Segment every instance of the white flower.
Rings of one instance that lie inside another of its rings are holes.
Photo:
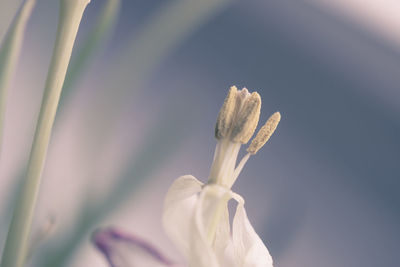
[[[247,143],[253,134],[258,123],[261,105],[260,96],[254,91],[251,95],[245,88],[238,91],[236,87],[231,87],[219,114],[216,125],[215,134],[218,141],[216,148],[208,182],[204,184],[194,177],[190,175],[179,177],[171,186],[166,197],[163,218],[163,225],[168,235],[185,257],[190,267],[265,267],[272,266],[272,259],[268,250],[249,222],[244,207],[244,201],[241,196],[231,191],[231,188],[249,157],[261,148],[271,136],[280,120],[280,116],[278,112],[272,115],[260,130],[247,149],[248,153],[236,166],[237,158],[241,145]],[[238,203],[231,227],[229,219],[228,202],[232,198]]]

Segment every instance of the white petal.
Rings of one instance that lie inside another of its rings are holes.
[[[232,247],[232,242],[230,233],[229,216],[227,207],[227,203],[231,196],[230,190],[218,185],[207,185],[203,187],[202,183],[192,176],[184,176],[177,179],[168,191],[165,203],[163,219],[164,228],[171,239],[182,252],[191,267],[210,267],[233,266],[231,265],[221,265],[221,262],[226,262],[224,259],[225,251],[228,246]]]
[[[163,224],[165,230],[170,239],[174,242],[177,247],[186,258],[189,259],[190,251],[190,241],[191,231],[195,207],[198,199],[198,193],[201,191],[203,184],[194,177],[190,175],[182,176],[175,180],[169,189],[164,203]]]
[[[222,212],[220,221],[218,226],[216,230],[215,239],[213,246],[215,252],[220,266],[229,266],[234,267],[235,265],[232,260],[233,259],[232,255],[233,249],[233,244],[231,236],[230,224],[229,219],[228,203],[226,203],[223,211]]]
[[[192,176],[182,176],[176,180],[169,190],[166,198],[163,219],[164,228],[171,239],[182,252],[191,267],[272,267],[272,259],[267,249],[249,222],[244,207],[244,201],[241,196],[224,187],[214,184],[204,185]],[[229,215],[227,204],[232,197],[238,202],[231,232],[229,221]]]
[[[273,267],[272,259],[267,248],[266,247],[251,225],[246,214],[244,207],[244,201],[242,197],[234,193],[233,196],[238,202],[236,213],[233,220],[232,233],[233,240],[234,246],[234,250],[237,258],[236,261],[240,267]]]
[[[221,261],[224,256],[224,251],[228,244],[230,239],[229,216],[227,207],[227,203],[231,196],[230,190],[218,185],[206,185],[201,192],[196,206],[191,238],[190,243],[191,243],[190,252],[189,265],[195,267],[215,267],[222,266]]]

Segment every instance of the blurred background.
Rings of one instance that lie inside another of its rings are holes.
[[[93,50],[86,48],[87,40],[108,0],[92,0],[84,15],[72,59],[80,68],[63,92],[46,164],[33,230],[37,232],[50,216],[55,217],[55,230],[37,249],[27,266],[107,266],[102,256],[90,244],[90,233],[97,227],[113,225],[147,239],[173,259],[182,260],[163,232],[160,221],[164,196],[173,179],[185,174],[191,174],[206,182],[216,142],[213,136],[215,120],[230,85],[260,92],[263,101],[261,124],[277,109],[282,113],[282,120],[275,134],[264,148],[248,162],[233,189],[245,198],[249,218],[272,254],[276,267],[398,266],[400,234],[400,141],[400,26],[400,2],[393,0],[279,0],[214,0],[122,1],[114,25]],[[4,242],[10,218],[10,209],[28,157],[56,32],[59,1],[38,0],[27,30],[22,52],[9,94],[4,142],[0,165],[0,249]],[[0,39],[4,35],[21,1],[0,0]]]

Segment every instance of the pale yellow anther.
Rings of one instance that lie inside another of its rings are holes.
[[[231,127],[233,119],[234,119],[235,112],[235,108],[237,103],[237,99],[238,91],[236,87],[237,86],[232,86],[230,89],[228,94],[219,113],[216,124],[215,129],[215,138],[220,139],[227,136]]]
[[[259,120],[261,105],[261,100],[260,95],[256,92],[251,93],[245,88],[238,90],[233,86],[230,90],[220,111],[216,124],[215,135],[218,141],[213,160],[208,181],[208,184],[216,184],[230,189],[236,180],[248,159],[260,149],[268,140],[275,130],[280,120],[280,114],[278,111],[270,117],[266,123],[260,130],[252,141],[247,151],[249,152],[243,157],[237,165],[236,164],[241,145],[247,143],[253,135]]]
[[[269,139],[272,135],[276,129],[279,122],[281,118],[280,112],[276,112],[269,118],[265,124],[259,131],[256,136],[252,141],[248,149],[246,150],[251,154],[255,154]]]
[[[231,140],[234,142],[239,142],[243,144],[247,143],[251,137],[253,135],[259,120],[261,105],[261,100],[260,96],[257,92],[253,92],[250,96],[246,98],[232,126]]]

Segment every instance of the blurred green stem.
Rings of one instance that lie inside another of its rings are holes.
[[[92,61],[97,50],[103,46],[110,36],[115,24],[121,5],[121,0],[107,0],[101,12],[97,18],[95,26],[91,30],[78,47],[74,47],[74,54],[71,59],[62,89],[53,131],[57,132],[57,127],[59,120],[57,118],[64,112],[70,98],[75,92],[77,87],[77,83],[85,72],[85,70]],[[8,225],[11,216],[13,208],[22,186],[24,177],[24,170],[19,170],[13,179],[14,183],[13,188],[9,192],[9,197],[7,198],[5,206],[6,210],[0,212],[0,225]]]
[[[60,5],[60,14],[58,26],[56,42],[51,61],[47,78],[40,112],[28,165],[26,177],[17,202],[9,230],[2,258],[1,267],[20,267],[24,264],[26,257],[31,226],[33,218],[35,205],[40,185],[41,178],[46,156],[47,149],[50,139],[52,129],[62,87],[78,29],[85,8],[90,0],[61,0]]]
[[[59,112],[63,110],[64,104],[68,97],[74,93],[77,87],[76,83],[82,75],[86,67],[90,63],[97,51],[109,37],[116,22],[121,6],[121,0],[107,0],[101,12],[96,20],[95,26],[85,38],[81,45],[77,47],[75,55],[72,57],[70,65],[67,72],[59,104]]]
[[[4,131],[4,123],[6,108],[6,102],[8,91],[9,84],[16,66],[17,61],[19,56],[23,40],[25,30],[27,22],[32,12],[34,6],[37,0],[28,0],[24,2],[21,8],[16,15],[7,33],[0,49],[0,153],[1,153]]]

